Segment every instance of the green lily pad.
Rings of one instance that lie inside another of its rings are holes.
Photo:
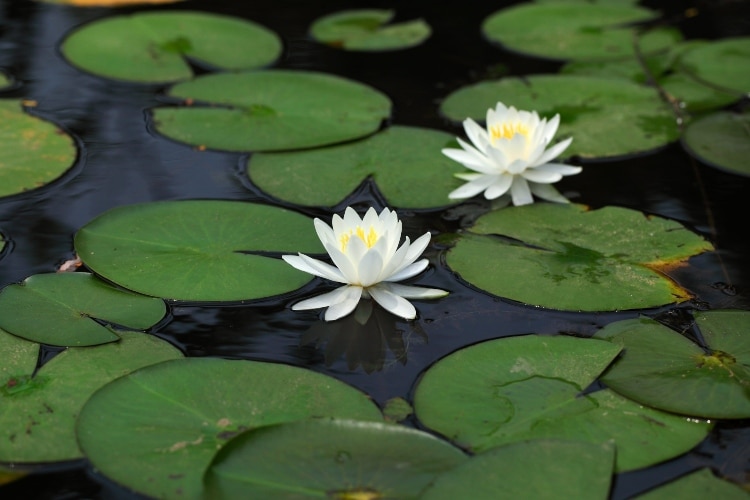
[[[560,60],[580,59],[589,60],[620,59],[635,55],[634,39],[639,43],[641,52],[647,54],[667,49],[682,38],[677,30],[665,28],[655,29],[638,36],[638,28],[629,24],[649,21],[658,17],[658,12],[640,7],[625,5],[560,2],[556,3],[532,3],[528,2],[496,11],[482,23],[482,32],[490,40],[498,43],[510,50],[529,55]]]
[[[19,193],[40,187],[58,178],[71,167],[76,158],[77,150],[72,138],[51,123],[29,115],[24,112],[20,101],[0,99],[0,197]]]
[[[169,138],[192,145],[230,151],[270,151],[307,148],[332,144],[358,138],[377,131],[383,120],[390,115],[391,103],[387,96],[369,86],[339,77],[322,73],[284,70],[206,75],[174,86],[167,92],[170,96],[182,98],[202,105],[160,107],[153,110],[153,117],[157,131]]]
[[[206,476],[206,490],[209,497],[218,499],[241,498],[272,498],[277,499],[308,498],[370,499],[381,498],[417,498],[419,494],[435,477],[465,462],[468,457],[457,448],[424,432],[392,424],[346,420],[317,420],[294,422],[251,430],[234,439],[218,453]]]
[[[679,60],[681,68],[699,80],[723,89],[736,92],[739,96],[750,92],[750,72],[747,68],[747,62],[750,57],[750,37],[740,37],[736,38],[728,38],[697,46],[685,52]]]
[[[149,203],[115,208],[96,218],[80,229],[75,237],[75,247],[82,261],[95,272],[124,287],[147,295],[183,301],[235,301],[264,298],[295,290],[310,280],[309,276],[296,270],[281,260],[280,255],[299,252],[311,254],[324,252],[315,232],[312,220],[295,212],[270,206],[230,201],[191,200]]]
[[[586,158],[610,158],[649,152],[662,147],[678,138],[679,131],[672,109],[662,101],[655,89],[620,79],[589,76],[565,75],[536,75],[522,78],[513,77],[482,82],[459,89],[448,96],[440,106],[441,112],[452,120],[461,121],[468,117],[484,121],[488,108],[493,108],[498,101],[526,110],[535,110],[543,117],[549,118],[559,113],[561,117],[557,137],[573,136],[573,143],[565,150],[564,157],[576,155]]]
[[[398,126],[394,126],[363,140],[337,146],[306,151],[252,155],[248,163],[247,171],[251,181],[267,193],[284,200],[303,205],[318,206],[335,206],[368,177],[373,178],[391,206],[406,208],[440,207],[449,204],[448,193],[459,186],[462,182],[455,178],[456,164],[441,153],[441,149],[454,143],[454,136],[435,130]]]
[[[0,71],[0,90],[10,86],[12,82],[12,80],[4,73]]]
[[[689,124],[683,136],[682,144],[687,151],[701,161],[711,166],[739,175],[750,176],[750,163],[748,159],[750,155],[750,113],[739,114],[720,111],[705,116]]]
[[[563,496],[583,500],[608,499],[614,460],[614,449],[609,443],[595,444],[584,442],[548,440],[534,440],[506,445],[475,456],[465,463],[439,476],[419,498],[426,500],[450,500],[460,498],[510,498],[559,499]]]
[[[110,328],[101,324],[96,320],[122,325],[128,328],[142,330],[152,326],[166,315],[166,306],[161,300],[116,289],[89,274],[83,273],[36,274],[19,283],[7,286],[0,293],[0,327],[13,334],[35,342],[59,346],[90,346],[116,341],[120,337]]]
[[[431,35],[431,28],[423,19],[383,26],[393,18],[395,12],[391,10],[367,9],[339,11],[319,18],[311,25],[310,32],[312,37],[322,43],[352,51],[382,51],[403,49],[419,45]]]
[[[675,101],[686,110],[691,113],[721,108],[733,103],[738,100],[737,94],[726,92],[707,86],[696,80],[688,74],[680,72],[676,72],[665,76],[659,79],[659,84],[671,99]]]
[[[687,300],[691,294],[664,274],[690,257],[712,249],[711,244],[674,221],[653,216],[648,217],[637,211],[616,207],[589,210],[583,205],[542,204],[513,207],[489,213],[479,218],[473,227],[459,236],[456,244],[447,254],[447,264],[469,283],[489,293],[528,304],[559,310],[606,311],[649,308]]]
[[[738,486],[718,478],[708,469],[701,469],[639,496],[638,500],[704,500],[708,498],[713,498],[725,500],[747,500],[748,493]]]
[[[612,389],[629,398],[652,407],[676,413],[709,418],[750,418],[750,338],[747,334],[750,329],[750,311],[716,311],[695,313],[695,318],[708,347],[706,351],[678,333],[650,319],[644,318],[612,323],[597,333],[597,337],[607,339],[624,347],[624,354],[605,374],[602,379]]]
[[[278,58],[282,47],[278,36],[266,28],[247,20],[203,12],[182,11],[178,12],[156,11],[111,17],[88,24],[75,31],[64,40],[61,47],[62,54],[75,66],[100,76],[130,81],[160,83],[189,79],[193,76],[189,61],[216,68],[227,70],[251,69],[266,66]]]
[[[618,472],[644,467],[676,456],[689,450],[702,440],[711,428],[710,424],[643,407],[606,389],[581,395],[618,353],[618,349],[608,349],[596,340],[567,337],[547,337],[529,335],[484,342],[451,354],[428,369],[415,390],[414,405],[417,418],[427,427],[442,434],[459,445],[479,453],[509,443],[538,438],[546,438],[583,441],[599,444],[613,442],[617,449],[616,468]]]
[[[40,346],[38,343],[30,342],[10,334],[0,329],[0,357],[4,361],[0,366],[0,393],[5,393],[12,392],[19,383],[22,378],[32,374],[37,365]]]
[[[309,418],[334,417],[382,422],[381,412],[366,395],[335,379],[304,369],[278,364],[209,358],[189,358],[159,364],[118,379],[95,394],[81,411],[77,427],[80,445],[93,465],[111,479],[143,494],[154,497],[193,499],[201,498],[203,487],[202,478],[217,451],[233,437],[244,431],[262,426]]]
[[[96,390],[115,379],[141,367],[182,356],[178,350],[166,342],[150,335],[132,332],[123,332],[119,342],[94,347],[78,348],[69,348],[56,356],[34,374],[34,366],[27,366],[26,370],[19,370],[10,378],[2,381],[3,385],[0,391],[0,443],[0,462],[51,462],[77,459],[83,456],[77,444],[75,433],[75,421],[83,405]]]

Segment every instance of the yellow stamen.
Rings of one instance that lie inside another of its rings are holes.
[[[525,125],[515,122],[517,123],[505,123],[494,125],[489,128],[490,135],[492,140],[503,139],[512,139],[516,134],[520,134],[524,136],[528,136],[529,130]]]
[[[357,226],[355,230],[350,230],[349,233],[342,234],[340,237],[341,248],[342,252],[345,252],[350,239],[354,235],[364,242],[367,248],[372,248],[378,240],[379,236],[373,227],[370,227],[368,232],[366,234],[363,227]]]

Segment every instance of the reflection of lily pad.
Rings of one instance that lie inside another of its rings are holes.
[[[394,12],[390,10],[359,9],[342,11],[327,15],[316,20],[310,28],[311,35],[320,42],[347,50],[360,51],[380,51],[401,49],[411,47],[421,43],[430,36],[431,30],[429,25],[422,19],[401,23],[383,26],[393,18]]]
[[[103,321],[139,330],[146,329],[160,320],[166,314],[166,306],[161,300],[116,289],[88,274],[82,273],[37,274],[18,284],[9,285],[0,292],[0,327],[15,335],[40,343],[61,346],[88,346],[116,341],[119,337],[114,331],[98,322]]]
[[[740,94],[747,94],[750,90],[750,71],[748,71],[748,60],[750,60],[750,37],[730,38],[700,45],[685,52],[681,57],[679,63],[684,70],[703,82],[728,90],[732,90]]]
[[[394,126],[364,140],[337,146],[308,151],[252,155],[248,164],[248,173],[252,182],[271,195],[297,204],[332,206],[340,202],[368,177],[373,178],[391,206],[407,208],[443,207],[449,203],[448,193],[462,183],[454,178],[456,164],[439,152],[454,140],[453,136],[439,131],[408,127]]]
[[[750,418],[750,311],[717,311],[695,313],[696,322],[708,347],[706,351],[678,333],[650,319],[627,320],[611,324],[597,333],[597,337],[604,338],[624,347],[624,354],[606,373],[603,378],[608,387],[627,397],[646,405],[675,413],[712,418]]]
[[[247,20],[209,13],[183,11],[179,12],[150,12],[106,18],[84,26],[74,32],[62,42],[61,50],[64,56],[75,65],[86,71],[105,77],[142,82],[168,82],[192,78],[193,73],[188,60],[226,70],[251,69],[268,65],[281,54],[281,42],[277,35],[262,26]]]
[[[718,478],[708,469],[701,469],[639,496],[638,500],[704,500],[709,499],[734,500],[747,500],[749,494],[739,486]]]
[[[148,295],[185,301],[231,301],[263,298],[291,291],[305,284],[310,278],[283,262],[279,255],[283,253],[322,253],[323,249],[309,218],[285,209],[262,205],[229,201],[194,200],[161,202],[118,207],[98,217],[79,230],[75,238],[76,250],[85,264],[97,273],[126,288]]]
[[[321,73],[283,70],[209,75],[171,87],[168,95],[211,105],[201,105],[157,108],[152,112],[157,130],[170,138],[193,145],[233,151],[280,150],[321,146],[358,138],[376,131],[390,112],[391,102],[385,95],[370,87],[347,79]]]
[[[618,207],[606,207],[592,211],[581,205],[537,204],[528,206],[507,208],[481,216],[470,230],[460,236],[456,245],[448,253],[447,262],[464,280],[492,294],[533,305],[562,310],[602,311],[648,308],[686,300],[691,295],[663,273],[679,265],[689,257],[711,249],[712,245],[676,222]]]
[[[494,107],[497,101],[521,109],[538,111],[541,116],[550,118],[557,113],[561,115],[558,137],[573,136],[573,144],[565,151],[564,156],[578,155],[588,158],[614,157],[646,152],[664,146],[678,138],[679,130],[671,108],[661,100],[656,90],[624,80],[600,77],[569,75],[537,75],[523,78],[515,77],[483,82],[460,89],[449,95],[443,102],[440,109],[450,120],[461,121],[468,117],[478,120],[484,120],[488,108]]]
[[[21,108],[20,102],[16,100],[0,100],[0,197],[18,193],[39,187],[56,179],[71,167],[76,157],[77,151],[74,143],[70,136],[60,131],[55,125],[24,113]]]
[[[717,112],[701,118],[689,124],[684,134],[682,143],[686,150],[701,161],[707,164],[739,175],[750,176],[750,124],[750,113],[739,114],[728,112]]]
[[[195,499],[202,494],[202,475],[219,449],[240,432],[258,427],[313,417],[334,417],[376,421],[383,420],[380,411],[366,395],[337,380],[311,371],[279,364],[202,358],[190,358],[159,364],[121,378],[98,391],[81,411],[77,428],[81,447],[97,469],[110,478],[137,491],[153,497]]]
[[[422,490],[437,476],[465,462],[468,458],[459,449],[422,431],[391,424],[345,420],[316,420],[295,422],[251,430],[236,438],[219,452],[206,476],[207,492],[209,498],[288,498],[313,497],[338,499],[417,498]]]

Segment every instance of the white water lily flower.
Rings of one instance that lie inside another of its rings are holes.
[[[448,198],[455,199],[469,198],[483,192],[486,199],[495,199],[509,192],[515,206],[533,203],[532,194],[547,200],[564,203],[569,202],[551,184],[558,181],[564,176],[576,174],[581,171],[581,167],[549,162],[561,154],[572,141],[572,137],[547,148],[559,125],[559,114],[554,116],[549,122],[545,119],[540,119],[537,112],[519,111],[513,107],[508,107],[498,102],[495,109],[489,108],[486,118],[486,130],[471,119],[466,119],[463,123],[465,131],[473,146],[458,138],[461,149],[445,148],[442,153],[477,173],[456,174],[459,178],[468,182],[450,193]]]
[[[331,228],[317,217],[314,222],[317,234],[335,265],[331,265],[303,254],[281,256],[287,263],[300,270],[345,285],[332,291],[294,304],[292,310],[304,310],[326,307],[325,320],[332,321],[351,313],[361,298],[372,298],[388,311],[405,319],[416,318],[416,309],[406,298],[436,298],[449,294],[444,290],[402,285],[395,282],[414,277],[428,267],[427,259],[416,261],[428,244],[431,236],[429,231],[410,244],[408,236],[399,248],[402,226],[395,212],[386,208],[378,215],[374,208],[370,208],[362,219],[353,208],[347,207],[343,218],[334,214]]]

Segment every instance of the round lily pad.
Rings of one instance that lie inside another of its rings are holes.
[[[560,60],[578,59],[593,60],[626,58],[635,55],[634,40],[638,41],[641,51],[646,54],[666,49],[681,39],[679,32],[672,29],[653,29],[638,37],[638,28],[630,24],[652,20],[658,17],[658,12],[640,7],[625,5],[560,2],[554,3],[541,3],[528,2],[499,10],[489,16],[482,24],[482,32],[490,40],[501,44],[507,49],[529,55]]]
[[[747,69],[747,62],[750,57],[750,37],[738,37],[715,41],[697,46],[685,52],[679,60],[682,69],[702,81],[720,88],[736,92],[740,95],[750,93],[750,73]]]
[[[0,392],[7,393],[13,391],[17,384],[19,379],[32,374],[37,365],[40,346],[38,343],[30,342],[10,334],[0,328],[0,357],[4,360],[0,367]]]
[[[465,462],[468,457],[457,448],[425,432],[392,424],[346,420],[316,420],[294,422],[251,430],[234,439],[218,453],[206,476],[206,490],[209,497],[218,499],[241,498],[290,498],[311,497],[349,499],[402,498],[417,498],[422,490],[439,475]]]
[[[735,113],[720,111],[705,116],[689,124],[682,139],[682,144],[689,153],[708,165],[739,175],[750,176],[750,130],[750,113],[739,114]]]
[[[747,500],[749,494],[739,486],[718,478],[708,469],[702,469],[682,477],[665,485],[638,496],[639,500],[704,500],[708,498],[713,498],[725,500]]]
[[[166,313],[166,306],[162,300],[116,289],[87,273],[36,274],[19,283],[7,286],[0,293],[0,327],[13,334],[36,342],[59,346],[87,346],[116,341],[120,337],[110,328],[99,322],[121,325],[132,329],[146,329],[158,322]]]
[[[266,192],[278,198],[298,204],[316,206],[334,206],[356,189],[359,184],[369,177],[373,178],[391,206],[406,208],[440,207],[449,204],[448,193],[462,184],[453,175],[457,169],[457,164],[441,153],[442,148],[452,145],[456,138],[446,133],[428,129],[394,126],[368,138],[347,144],[307,151],[279,153],[262,153],[251,155],[247,169],[250,180]]]
[[[322,253],[323,249],[315,233],[312,220],[295,212],[275,207],[232,201],[192,200],[160,202],[118,207],[94,219],[79,230],[75,237],[75,247],[84,264],[95,272],[124,287],[147,295],[185,301],[234,301],[264,298],[295,290],[310,280],[309,276],[299,272],[281,260],[280,255],[300,252],[309,254]]]
[[[597,337],[608,339],[624,347],[624,355],[603,375],[603,381],[612,389],[629,398],[652,407],[675,413],[710,418],[750,418],[750,338],[747,334],[750,329],[750,311],[718,311],[695,313],[695,319],[709,350],[703,349],[678,333],[652,320],[645,318],[613,323],[597,333]]]
[[[0,196],[6,196],[37,188],[58,178],[71,167],[77,157],[77,150],[72,138],[53,124],[27,114],[23,111],[21,101],[0,99]]]
[[[194,75],[188,61],[211,67],[227,70],[251,69],[265,66],[277,59],[281,52],[281,42],[276,34],[257,24],[247,20],[203,12],[182,11],[178,12],[154,11],[106,18],[86,25],[75,31],[64,40],[61,47],[62,54],[75,66],[100,76],[130,81],[160,83],[189,79]]]
[[[549,118],[560,113],[560,124],[557,137],[573,136],[573,142],[564,152],[565,157],[576,155],[586,158],[610,158],[649,152],[666,145],[679,137],[679,131],[672,109],[662,101],[655,89],[624,80],[600,77],[571,75],[534,75],[522,78],[513,77],[482,82],[459,89],[451,94],[442,103],[439,110],[452,120],[459,121],[469,118],[484,120],[488,109],[500,101],[507,105],[526,110],[535,110],[543,117]]]
[[[80,445],[93,465],[111,479],[145,495],[162,498],[202,499],[203,476],[217,451],[239,433],[262,426],[309,418],[333,417],[373,421],[383,420],[380,411],[366,395],[335,379],[304,369],[278,364],[209,358],[190,358],[159,364],[121,378],[96,393],[81,411],[77,428]]]
[[[0,381],[3,385],[0,391],[0,441],[4,443],[0,448],[0,462],[49,462],[78,459],[83,456],[77,444],[75,433],[75,421],[83,405],[96,390],[111,381],[141,367],[182,356],[178,350],[166,342],[150,335],[132,332],[123,332],[119,342],[93,347],[69,348],[56,356],[35,373],[36,357],[33,365],[26,364],[26,369],[17,369],[11,377]]]
[[[311,25],[310,32],[312,37],[321,42],[332,46],[354,51],[382,51],[403,49],[419,45],[431,35],[431,27],[422,19],[383,26],[392,19],[395,13],[391,10],[369,9],[356,9],[337,12],[319,18]]]
[[[528,304],[559,310],[606,311],[649,308],[687,300],[691,294],[666,276],[669,269],[682,265],[689,257],[712,249],[711,244],[674,221],[653,216],[647,217],[640,212],[618,207],[606,207],[592,211],[581,205],[543,204],[501,209],[480,217],[472,228],[459,235],[457,242],[447,255],[447,264],[469,283],[492,294]]]

